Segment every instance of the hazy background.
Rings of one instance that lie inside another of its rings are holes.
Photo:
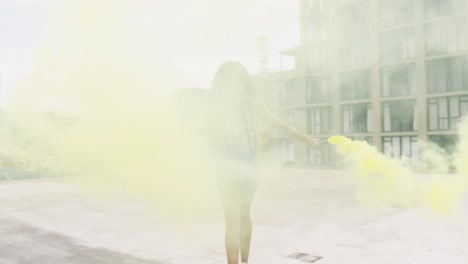
[[[204,0],[193,1],[187,0],[166,1],[135,0],[135,5],[127,10],[129,19],[135,22],[135,27],[130,30],[136,32],[144,32],[146,45],[153,45],[161,65],[172,75],[178,76],[176,86],[181,88],[192,87],[208,88],[215,71],[220,63],[228,59],[238,60],[245,64],[252,73],[258,72],[257,37],[263,34],[269,36],[270,69],[279,69],[279,51],[298,44],[299,28],[298,22],[299,6],[297,1],[279,0],[242,0],[238,1],[220,0],[216,1]],[[62,7],[76,5],[78,0],[1,0],[0,5],[0,31],[1,35],[0,50],[1,102],[3,107],[7,105],[11,92],[33,67],[38,49],[48,37],[48,23],[50,23],[51,13]]]

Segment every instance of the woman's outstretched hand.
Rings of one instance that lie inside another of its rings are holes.
[[[305,141],[308,144],[315,149],[318,150],[322,147],[321,146],[320,140],[316,139],[317,138],[310,137],[308,136]]]

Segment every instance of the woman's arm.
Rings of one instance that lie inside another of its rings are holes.
[[[256,102],[257,107],[259,111],[271,124],[280,129],[290,136],[311,146],[316,149],[320,149],[320,141],[317,139],[309,136],[301,132],[284,122],[270,111],[262,102]]]

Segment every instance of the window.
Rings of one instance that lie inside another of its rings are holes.
[[[394,66],[383,68],[382,73],[382,94],[384,97],[399,96],[414,95],[416,92],[415,75],[414,64],[408,65],[402,65]]]
[[[383,137],[383,150],[386,155],[392,157],[401,158],[403,157],[410,158],[413,165],[417,164],[419,156],[418,147],[418,141],[417,137],[413,136],[395,136],[393,137]]]
[[[286,80],[288,81],[283,81],[281,84],[279,93],[280,101],[280,106],[284,106],[291,105],[292,103],[294,88],[295,84],[295,80]]]
[[[450,97],[432,98],[428,100],[429,130],[433,131],[438,130],[455,130],[458,123],[461,117],[468,113],[468,96],[463,96],[459,97]]]
[[[331,107],[320,107],[316,108],[312,108],[308,109],[307,116],[308,114],[308,132],[311,134],[319,135],[320,134],[328,134],[330,131],[331,114],[332,112]]]
[[[430,135],[432,136],[428,136],[429,140],[433,142],[443,149],[448,153],[452,153],[456,151],[456,147],[458,142],[458,138],[457,135]]]
[[[326,1],[324,0],[308,0],[307,2],[308,8],[305,13],[304,16],[308,17],[306,25],[306,41],[318,41],[327,39],[328,35],[327,21],[323,15],[324,10]]]
[[[371,89],[370,88],[370,70],[363,70],[365,71],[360,71],[349,73],[343,74],[341,77],[341,101],[353,100],[366,99],[370,98]]]
[[[340,49],[341,65],[342,68],[345,69],[362,68],[369,65],[369,49],[368,51],[369,38],[359,38],[348,41],[342,42],[342,45]]]
[[[450,92],[455,91],[468,90],[468,62],[467,57],[457,57],[453,58],[444,59],[429,61],[427,64],[427,72],[428,92],[433,93]]]
[[[342,114],[343,128],[342,126],[343,133],[367,133],[372,132],[372,109],[371,104],[363,103],[365,104],[360,104],[344,105],[342,108]]]
[[[369,7],[367,1],[363,1],[344,5],[341,10],[340,15],[341,33],[343,37],[350,37],[354,35],[361,35],[367,33],[369,30]]]
[[[397,30],[395,31],[382,33],[381,38],[381,62],[391,62],[396,61],[413,58],[415,55],[415,36],[413,28],[408,28],[406,29]]]
[[[285,140],[280,140],[280,145],[281,153],[283,160],[289,163],[294,162],[295,158],[294,144],[291,140],[287,139],[283,139]]]
[[[328,54],[327,56],[328,51],[327,47],[324,46],[320,44],[316,44],[313,48],[309,48],[306,52],[307,52],[307,62],[306,60],[307,66],[307,71],[310,73],[322,72],[328,68],[328,63],[327,65],[328,58]]]
[[[410,24],[414,22],[414,0],[380,0],[379,2],[380,20],[380,24],[382,28],[388,27],[404,25]]]
[[[415,100],[407,100],[403,101],[383,102],[383,132],[392,132],[417,131],[417,106]]]
[[[324,6],[324,1],[326,0],[308,0],[308,7],[316,10],[323,10]]]
[[[309,162],[309,164],[314,165],[328,165],[332,164],[332,162],[333,158],[332,158],[334,150],[334,146],[333,146],[329,144],[324,144],[319,151],[311,147],[308,148]]]
[[[323,78],[309,78],[307,81],[307,101],[309,104],[318,103],[325,103],[330,101],[329,95],[330,85],[329,78],[325,77],[321,77]]]
[[[312,20],[307,23],[306,40],[309,41],[315,41],[326,40],[328,36],[328,30],[326,24],[322,21]]]
[[[453,15],[453,14],[465,12],[464,9],[465,7],[464,0],[424,0],[424,9],[425,17],[426,19],[430,19],[442,16],[446,16]]]
[[[281,113],[281,118],[283,121],[284,122],[290,125],[293,125],[294,123],[294,114],[293,110],[286,110]]]
[[[429,56],[434,55],[438,55],[456,52],[466,50],[468,46],[467,44],[468,40],[468,34],[466,30],[467,26],[466,19],[464,18],[452,19],[454,20],[440,21],[435,23],[427,24],[425,28],[426,33],[425,38],[426,54]]]

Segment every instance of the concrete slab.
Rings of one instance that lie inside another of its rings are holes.
[[[17,263],[34,264],[38,263],[57,264],[62,264],[66,263],[75,264],[102,264],[107,263],[111,264],[115,263],[136,264],[160,264],[160,262],[147,260],[134,256],[101,248],[92,248],[77,244],[71,238],[55,233],[45,231],[23,223],[14,219],[2,218],[0,221],[0,263],[4,264],[11,263]]]
[[[299,170],[289,169],[284,171],[266,170],[257,194],[253,209],[254,233],[250,263],[307,263],[317,256],[322,258],[313,262],[319,264],[384,263],[440,263],[463,264],[468,263],[468,240],[467,209],[458,219],[433,215],[421,209],[401,210],[389,210],[384,213],[372,214],[361,207],[356,200],[351,178],[345,172],[322,170]],[[221,209],[214,190],[212,203],[206,205],[204,218],[196,221],[179,219],[177,224],[166,218],[158,218],[156,214],[148,214],[148,205],[134,200],[110,204],[96,197],[69,181],[56,179],[0,183],[0,264],[21,263],[48,264],[53,263],[151,263],[171,264],[188,263],[213,264],[225,263],[223,243],[223,218]],[[291,258],[294,253],[303,253],[302,257]]]

